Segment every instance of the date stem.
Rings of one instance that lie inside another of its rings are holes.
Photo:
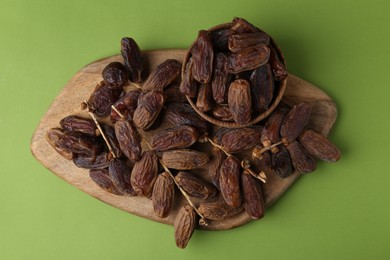
[[[269,146],[265,147],[261,149],[255,147],[252,153],[253,157],[257,158],[261,158],[262,154],[267,151],[270,150],[271,150],[276,147],[282,144],[284,144],[283,141],[279,141],[281,142],[278,142]]]
[[[87,109],[88,112],[91,117],[96,125],[104,140],[109,150],[109,151],[113,157],[114,158],[116,158],[116,156],[111,146],[111,145],[107,139],[104,132],[101,127],[99,122],[98,122],[94,113],[89,110],[89,105],[87,101],[84,101],[82,104],[82,108]]]

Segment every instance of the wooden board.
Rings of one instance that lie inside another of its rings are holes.
[[[183,197],[176,202],[172,213],[168,217],[163,219],[156,217],[153,211],[151,200],[146,198],[117,196],[106,192],[95,185],[89,178],[88,170],[79,168],[55,152],[45,139],[46,132],[51,128],[59,126],[59,121],[64,117],[72,114],[76,114],[88,117],[87,113],[81,110],[80,104],[88,98],[97,84],[102,80],[101,73],[104,67],[112,61],[121,61],[121,56],[117,55],[96,61],[86,66],[74,75],[55,99],[39,123],[32,137],[31,144],[31,150],[35,158],[49,170],[62,179],[86,193],[110,205],[139,216],[163,223],[172,225],[176,214],[181,204],[185,203]],[[310,101],[313,106],[312,114],[309,127],[314,130],[326,136],[332,128],[337,116],[336,105],[327,94],[315,86],[293,75],[289,74],[284,100],[288,103],[295,103],[302,100]],[[294,182],[300,175],[295,173],[288,178],[282,179],[276,176],[268,176],[268,182],[262,186],[267,207],[274,203]],[[169,58],[183,60],[186,50],[178,49],[170,50],[156,50],[143,52],[146,71],[151,71],[159,64]],[[244,224],[252,220],[243,212],[233,217],[222,221],[211,221],[207,227],[199,227],[208,230],[221,230],[233,228]],[[199,170],[194,174],[201,174],[207,179],[207,167]],[[206,151],[210,149],[208,143],[199,148]],[[150,137],[153,131],[146,133],[146,138]]]

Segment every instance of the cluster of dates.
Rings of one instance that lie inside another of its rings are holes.
[[[267,110],[273,95],[275,82],[284,80],[287,73],[270,42],[270,37],[243,19],[235,18],[230,28],[212,32],[201,31],[191,52],[190,60],[182,66],[178,60],[169,59],[160,64],[142,80],[143,64],[141,50],[132,38],[122,38],[121,45],[123,63],[115,62],[109,63],[102,72],[103,80],[83,104],[92,118],[70,115],[60,120],[60,126],[49,130],[46,137],[55,150],[78,167],[89,169],[90,178],[103,190],[119,196],[142,196],[150,199],[156,216],[163,218],[168,217],[175,207],[174,201],[183,196],[186,202],[178,211],[174,223],[176,246],[185,248],[197,224],[207,225],[208,221],[221,221],[245,211],[253,219],[263,218],[265,205],[260,181],[266,182],[266,175],[275,174],[284,178],[290,176],[294,170],[303,173],[314,171],[316,164],[315,157],[327,161],[337,161],[340,155],[338,149],[325,138],[311,130],[307,129],[311,108],[309,102],[301,102],[291,108],[281,103],[268,119],[251,127],[228,128],[218,128],[203,119],[187,101],[186,96],[197,97],[197,108],[204,112],[207,100],[215,99],[210,105],[216,118],[245,124],[252,118],[251,106],[258,112]],[[202,178],[194,172],[201,167],[208,170],[209,178]],[[223,114],[231,115],[229,119],[216,116],[215,111],[228,108]],[[145,131],[156,130],[149,140],[145,139]],[[256,172],[251,169],[251,162],[257,166]],[[138,87],[125,91],[130,84]],[[249,154],[250,158],[241,158],[243,154]]]
[[[276,45],[268,34],[241,18],[234,18],[231,24],[209,30],[201,30],[191,48],[185,61],[180,89],[188,97],[199,112],[223,122],[234,122],[239,125],[248,124],[251,120],[268,110],[279,90],[279,86],[287,76],[287,71]]]

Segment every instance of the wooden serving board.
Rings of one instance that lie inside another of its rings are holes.
[[[131,197],[119,196],[108,193],[98,187],[90,178],[87,170],[76,167],[73,162],[65,159],[56,152],[45,139],[46,132],[51,128],[59,126],[59,122],[63,117],[75,114],[88,117],[87,113],[81,110],[81,103],[88,99],[94,88],[102,79],[101,72],[108,63],[122,60],[121,56],[117,55],[96,61],[86,66],[74,75],[55,99],[39,123],[32,137],[31,144],[31,150],[35,158],[49,170],[62,179],[86,193],[108,204],[133,214],[166,224],[172,224],[179,208],[185,201],[181,195],[176,195],[181,199],[177,200],[169,217],[163,219],[155,216],[151,200],[141,197]],[[336,105],[327,94],[315,86],[289,73],[284,101],[292,104],[302,100],[310,101],[313,107],[309,128],[314,130],[326,136],[330,131],[337,117]],[[262,185],[267,208],[274,203],[294,182],[300,175],[295,173],[285,180],[276,176],[267,176],[268,182]],[[169,58],[182,61],[186,53],[185,49],[174,49],[170,50],[155,50],[143,52],[146,71],[151,71],[159,64]],[[199,226],[200,228],[208,230],[222,230],[237,227],[251,221],[247,214],[243,212],[233,217],[222,221],[211,221],[207,227]],[[208,164],[203,168],[194,172],[207,179],[207,172]],[[210,151],[210,144],[201,144],[196,148],[205,151]],[[157,130],[143,133],[147,139]]]

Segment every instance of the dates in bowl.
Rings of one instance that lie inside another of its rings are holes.
[[[208,30],[200,30],[197,37],[189,49],[185,57],[182,69],[182,81],[180,87],[181,92],[186,95],[188,101],[196,112],[212,124],[232,128],[253,125],[268,116],[276,107],[283,97],[287,82],[287,73],[285,61],[282,53],[275,41],[264,31],[256,27],[244,19],[235,17],[232,22],[215,26]]]

